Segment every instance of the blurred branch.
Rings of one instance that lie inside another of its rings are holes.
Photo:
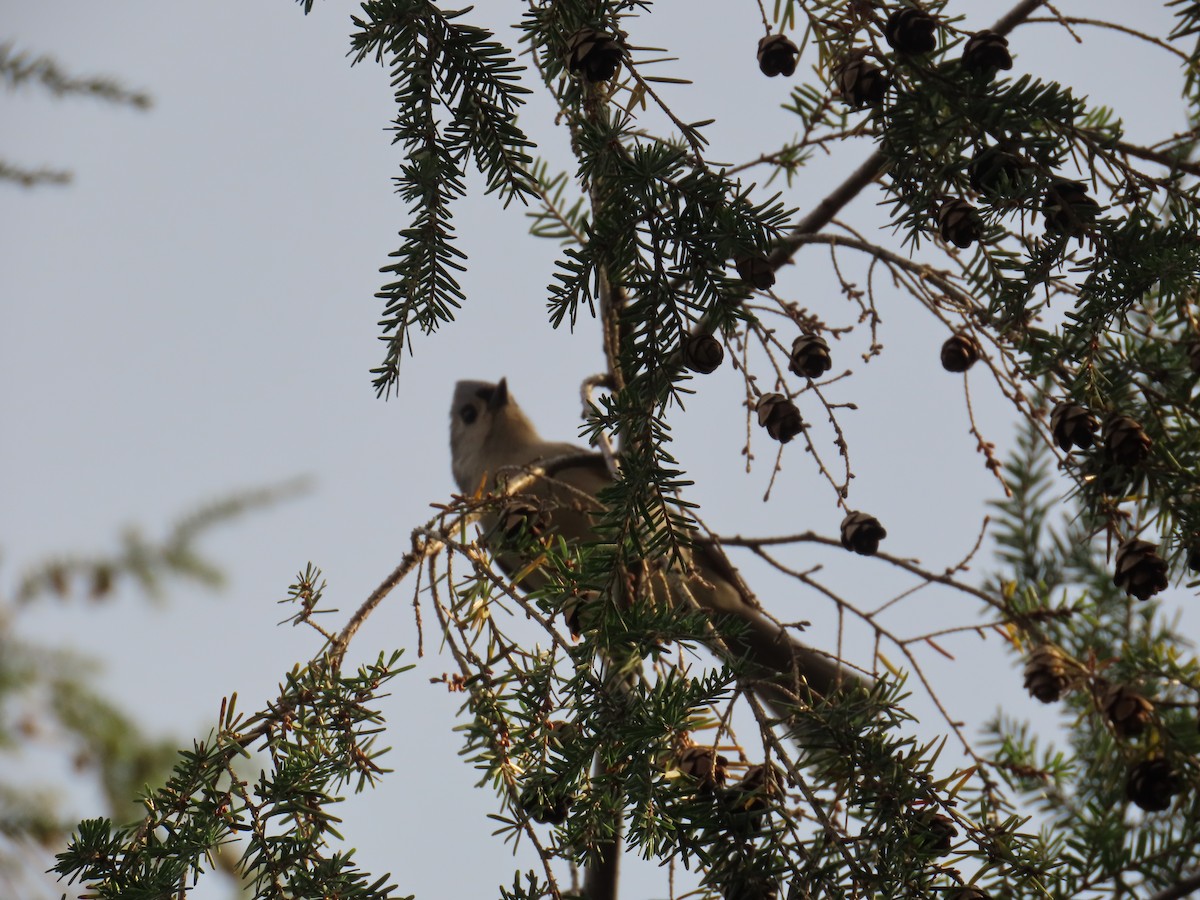
[[[234,520],[251,511],[264,508],[305,493],[311,485],[306,477],[298,477],[274,486],[237,492],[202,506],[178,519],[160,542],[148,541],[134,528],[127,529],[122,538],[122,547],[111,555],[86,557],[65,556],[36,564],[23,575],[11,598],[17,605],[26,604],[49,595],[65,598],[83,585],[93,601],[108,596],[122,579],[129,579],[153,599],[161,596],[161,580],[168,576],[185,578],[210,587],[220,587],[225,579],[218,566],[199,553],[196,546],[201,537],[216,526]]]
[[[10,181],[27,188],[45,184],[63,185],[71,182],[74,174],[68,170],[46,168],[28,169],[0,159],[0,181]]]
[[[146,92],[125,88],[114,78],[107,76],[75,76],[67,73],[54,58],[48,55],[34,56],[25,51],[16,51],[12,43],[0,44],[0,81],[13,90],[32,84],[38,85],[57,97],[81,95],[141,110],[149,109],[153,104],[151,96]]]

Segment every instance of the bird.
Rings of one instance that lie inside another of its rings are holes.
[[[505,377],[498,382],[463,380],[455,385],[451,410],[450,441],[453,477],[464,496],[477,496],[481,491],[503,493],[518,501],[525,499],[545,517],[549,532],[571,542],[594,543],[600,540],[593,527],[604,508],[596,496],[615,481],[603,454],[566,442],[545,441],[509,391]],[[739,580],[726,556],[710,544],[694,543],[680,560],[653,566],[650,593],[656,601],[665,595],[673,604],[698,606],[712,617],[717,638],[709,647],[727,662],[739,661],[758,694],[780,715],[798,699],[819,700],[869,686],[869,682],[834,657],[808,647],[762,613],[753,600],[738,586]],[[507,573],[521,575],[520,588],[530,590],[545,586],[549,579],[510,554],[501,551],[496,559]],[[494,532],[504,513],[494,504],[479,516],[485,534]],[[739,622],[738,627],[721,630],[720,622]]]

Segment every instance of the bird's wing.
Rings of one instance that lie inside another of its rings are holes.
[[[803,696],[803,685],[825,698],[839,691],[867,684],[861,677],[841,665],[835,658],[818,652],[797,641],[788,631],[766,617],[739,584],[741,580],[725,554],[712,544],[696,544],[687,551],[684,559],[690,571],[652,566],[650,588],[654,599],[697,606],[713,615],[730,617],[742,623],[735,637],[723,637],[714,648],[722,656],[747,659],[755,676],[783,686],[786,693],[774,691],[764,683],[761,693],[777,707],[788,695]],[[533,497],[544,506],[553,524],[553,532],[572,542],[595,542],[594,522],[603,510],[595,496],[613,483],[605,458],[570,445],[549,445],[550,456],[545,455],[519,470],[529,478],[516,493]],[[511,575],[521,567],[523,561],[501,553],[499,563]],[[545,577],[528,573],[521,583],[527,590],[545,585]]]

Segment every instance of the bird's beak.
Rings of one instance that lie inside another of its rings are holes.
[[[506,377],[501,379],[488,399],[487,406],[488,411],[495,411],[504,407],[508,404],[508,395]]]

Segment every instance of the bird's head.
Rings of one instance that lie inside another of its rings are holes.
[[[450,437],[453,473],[460,490],[466,493],[475,491],[486,476],[490,481],[499,467],[527,461],[522,450],[541,441],[532,424],[509,394],[506,379],[502,378],[498,383],[475,381],[459,381],[455,387],[451,411]]]

